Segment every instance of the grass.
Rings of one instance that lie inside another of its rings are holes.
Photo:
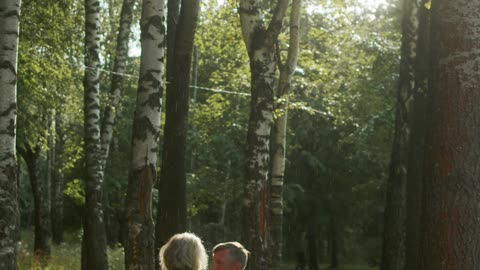
[[[18,270],[74,270],[81,269],[81,232],[73,232],[65,233],[65,242],[60,245],[51,245],[51,257],[49,265],[46,267],[42,267],[34,260],[33,251],[33,231],[23,231],[21,237],[17,258]],[[119,246],[115,248],[108,248],[109,268],[113,270],[124,270],[124,255],[123,248]],[[342,264],[334,270],[378,270],[378,268],[357,264]],[[287,262],[282,265],[279,270],[294,270],[296,265],[292,262]],[[320,265],[319,270],[325,270],[329,269],[327,265]]]
[[[336,268],[333,270],[377,270],[379,269],[375,267],[371,267],[367,265],[357,264],[352,264],[344,263],[346,264],[341,264]],[[295,268],[295,264],[293,263],[286,263],[281,266],[280,270],[294,270]],[[321,264],[319,268],[319,270],[330,270],[329,265],[325,264]]]
[[[65,233],[65,242],[59,245],[51,245],[51,256],[49,266],[43,267],[34,259],[33,252],[33,233],[30,231],[24,231],[21,236],[21,240],[18,245],[17,264],[19,270],[72,270],[81,269],[81,234],[77,232]],[[124,257],[123,248],[119,247],[114,248],[108,248],[109,268],[115,270],[124,270]]]

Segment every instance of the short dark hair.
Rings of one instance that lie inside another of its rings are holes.
[[[248,259],[250,252],[246,249],[239,243],[237,242],[224,242],[226,243],[221,243],[216,245],[213,249],[212,252],[213,254],[218,251],[224,250],[228,250],[230,259],[235,262],[240,262],[241,268],[242,270],[245,269],[246,265],[247,265]]]

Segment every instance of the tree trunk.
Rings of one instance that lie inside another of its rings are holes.
[[[38,146],[33,147],[27,145],[25,150],[21,149],[19,151],[25,160],[28,170],[34,201],[34,254],[35,260],[39,262],[42,267],[46,267],[50,258],[51,249],[50,246],[51,226],[50,221],[50,201],[49,190],[50,188],[45,178],[44,180],[39,176],[40,172],[39,167],[40,147]]]
[[[457,1],[440,0],[432,1],[431,18],[431,70],[429,84],[429,107],[426,146],[424,188],[423,234],[420,254],[421,270],[457,270],[480,269],[480,228],[478,222],[480,218],[480,136],[480,108],[478,104],[480,97],[480,78],[478,70],[480,63],[480,34],[479,1]]]
[[[330,264],[329,268],[333,269],[337,268],[339,263],[338,258],[338,232],[337,228],[336,219],[335,219],[333,210],[332,208],[329,212],[330,216],[329,231],[330,251]]]
[[[142,49],[140,71],[140,79],[138,85],[137,96],[132,138],[132,152],[126,206],[127,227],[128,232],[125,253],[125,261],[126,269],[155,269],[155,260],[156,254],[155,250],[154,229],[152,214],[152,189],[157,176],[156,170],[159,145],[162,97],[163,93],[164,57],[165,28],[164,23],[165,17],[164,8],[165,4],[164,0],[145,0],[142,5],[141,30],[141,43]]]
[[[418,255],[421,241],[420,237],[421,231],[423,176],[423,164],[425,148],[426,120],[426,95],[428,88],[428,65],[429,61],[428,52],[428,42],[429,30],[428,23],[429,12],[424,4],[430,0],[421,0],[419,3],[419,19],[417,49],[417,54],[415,62],[415,81],[414,104],[409,145],[407,176],[407,206],[406,229],[406,254],[405,270],[420,270],[418,263]]]
[[[182,0],[180,13],[175,32],[169,31],[168,35],[174,35],[175,41],[173,45],[169,37],[167,52],[169,65],[172,59],[172,65],[167,67],[167,75],[168,80],[166,95],[166,116],[164,134],[164,143],[162,161],[162,167],[159,188],[159,200],[156,233],[156,251],[174,234],[185,231],[187,227],[186,188],[186,159],[185,155],[189,104],[190,74],[193,44],[199,9],[199,0]],[[171,8],[175,11],[175,2],[172,7],[169,2],[169,13]]]
[[[308,233],[307,234],[307,240],[308,268],[310,270],[318,270],[318,259],[317,246],[316,235],[312,228],[310,228]]]
[[[383,248],[381,270],[403,270],[405,266],[406,213],[406,189],[410,127],[412,121],[413,103],[414,70],[416,50],[418,22],[417,14],[418,10],[417,4],[417,0],[404,0],[403,7],[401,57],[399,85],[397,93],[395,130],[390,165],[390,173],[387,182],[387,189],[385,213]]]
[[[111,77],[111,84],[110,95],[103,114],[101,130],[101,157],[100,161],[103,172],[105,172],[105,168],[113,135],[113,128],[116,116],[117,108],[120,100],[123,81],[123,75],[126,70],[126,63],[128,55],[128,47],[130,31],[133,14],[133,6],[136,0],[123,0],[123,2],[120,17],[115,55],[113,70]]]
[[[277,91],[277,99],[284,99],[285,103],[280,103],[278,110],[282,114],[275,118],[274,123],[272,144],[273,148],[271,176],[270,191],[270,222],[269,220],[270,227],[271,245],[270,249],[272,269],[278,269],[282,261],[283,231],[283,190],[285,167],[286,145],[287,116],[288,114],[288,99],[290,91],[290,85],[297,62],[300,20],[301,0],[294,0],[292,4],[292,10],[290,16],[290,36],[288,54],[286,63],[279,68],[280,72],[280,76]]]
[[[53,243],[58,244],[62,243],[64,239],[63,236],[63,193],[65,181],[64,172],[65,164],[64,155],[65,139],[65,135],[63,132],[63,125],[64,123],[61,114],[57,112],[56,117],[55,125],[56,135],[55,148],[54,146],[55,156],[54,169],[52,181],[52,190],[51,197],[52,195],[51,206],[52,230],[52,237]]]
[[[108,100],[104,110],[101,127],[101,157],[98,161],[103,171],[102,177],[105,173],[107,160],[109,155],[111,142],[113,137],[113,129],[116,117],[117,109],[121,96],[124,73],[125,73],[128,54],[128,48],[129,38],[133,14],[133,7],[136,0],[123,0],[120,16],[116,47],[113,63],[113,71],[111,75],[111,86]],[[104,202],[105,208],[104,210],[107,242],[109,246],[113,246],[118,243],[118,230],[116,230],[117,220],[115,216],[115,211],[109,207],[107,194],[104,194],[105,197]],[[115,27],[113,22],[110,29],[114,31]],[[113,2],[108,4],[112,6]]]
[[[104,216],[106,232],[107,246],[114,248],[119,241],[119,223],[116,216],[116,212],[114,207],[112,207],[111,194],[116,191],[107,191],[105,190],[103,195],[104,201],[103,203],[104,207]]]
[[[167,90],[167,100],[166,109],[168,112],[168,91],[170,84],[175,78],[175,63],[174,59],[175,39],[175,35],[179,19],[180,7],[180,0],[171,0],[167,2],[167,51],[166,49],[167,57],[166,67]],[[170,236],[174,234],[166,231],[165,224],[160,225],[161,221],[160,217],[164,208],[169,206],[169,204],[164,205],[161,201],[163,196],[161,191],[165,188],[161,188],[162,184],[162,176],[161,176],[158,187],[159,195],[159,200],[157,208],[157,216],[155,228],[155,254],[159,254],[160,249],[168,240]],[[157,270],[160,270],[160,265],[159,256],[156,256],[155,266]],[[186,212],[185,215],[185,221],[180,223],[186,228]],[[165,157],[165,148],[162,153],[162,159]],[[162,161],[162,167],[161,174],[163,175],[164,166]],[[164,191],[166,195],[169,191]],[[166,130],[164,126],[164,135]],[[164,148],[166,143],[164,139]],[[178,231],[183,230],[180,227]],[[179,199],[183,201],[183,198]],[[168,60],[172,59],[172,61]]]
[[[250,61],[251,85],[251,104],[247,135],[246,168],[244,183],[244,202],[242,206],[242,215],[241,238],[243,243],[251,252],[250,262],[246,268],[252,270],[269,269],[268,242],[266,221],[268,213],[267,203],[268,189],[268,176],[270,165],[270,134],[273,117],[273,91],[275,83],[276,51],[275,44],[282,26],[282,21],[285,15],[288,4],[288,0],[279,0],[267,28],[263,19],[263,12],[260,1],[241,0],[239,10],[243,39],[247,49]]]
[[[100,162],[101,156],[100,133],[100,122],[99,79],[98,69],[99,61],[99,16],[100,2],[97,0],[85,0],[85,9],[86,13],[85,28],[86,33],[85,40],[85,53],[84,102],[84,143],[85,165],[85,194],[86,198],[85,207],[84,230],[82,248],[82,269],[86,270],[90,269],[103,270],[108,270],[108,262],[106,250],[106,239],[105,226],[103,216],[103,201],[102,197],[103,181],[103,170]]]
[[[17,174],[16,153],[16,124],[17,106],[16,102],[17,72],[17,63],[20,9],[20,0],[1,0],[0,5],[0,96],[0,210],[0,269],[10,270],[17,269],[16,261],[17,237],[19,227],[18,190],[16,172]]]

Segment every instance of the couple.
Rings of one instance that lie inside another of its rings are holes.
[[[193,233],[185,232],[186,233],[175,234],[160,250],[161,270],[207,270],[208,257],[200,238]],[[213,258],[212,261],[211,270],[244,270],[248,260],[249,251],[244,248],[239,242],[227,242],[225,243],[220,243],[213,248],[212,253]]]

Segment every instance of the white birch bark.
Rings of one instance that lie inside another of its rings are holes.
[[[267,27],[263,17],[260,0],[241,0],[239,10],[243,38],[250,58],[251,78],[251,108],[247,136],[246,170],[244,188],[244,198],[242,210],[242,241],[251,252],[252,256],[248,269],[268,269],[268,252],[267,215],[268,177],[270,157],[269,147],[270,141],[270,134],[273,117],[273,92],[275,81],[276,54],[275,47],[278,36],[282,26],[282,21],[288,5],[288,0],[280,0],[273,11],[272,18]]]
[[[0,111],[0,213],[2,213],[0,217],[0,269],[16,269],[16,246],[18,226],[18,201],[16,161],[16,111],[17,63],[19,28],[20,8],[21,0],[2,0],[0,3]]]
[[[126,71],[126,62],[128,55],[128,48],[130,31],[133,13],[133,6],[136,0],[123,0],[123,1],[119,24],[116,49],[112,75],[111,76],[111,83],[110,96],[105,108],[102,121],[101,132],[101,156],[100,161],[103,172],[105,172],[105,168],[113,135],[113,128],[115,121],[118,106],[121,96],[122,91],[123,75]]]
[[[283,189],[285,169],[286,147],[286,137],[288,113],[288,106],[291,82],[296,67],[297,61],[299,42],[300,13],[302,4],[301,0],[293,0],[290,18],[289,47],[286,63],[279,67],[280,73],[279,82],[277,88],[277,98],[281,98],[286,101],[279,104],[277,111],[280,111],[280,115],[275,118],[272,133],[272,148],[273,146],[270,192],[270,235],[272,239],[271,244],[272,268],[277,269],[282,259],[283,233]]]
[[[85,29],[86,33],[85,40],[85,66],[84,89],[84,143],[85,165],[85,185],[86,203],[82,249],[82,270],[93,269],[108,270],[108,262],[106,250],[106,236],[103,216],[103,201],[102,197],[103,175],[103,171],[99,160],[101,155],[100,142],[100,112],[99,89],[99,42],[100,38],[99,31],[100,24],[99,17],[100,2],[97,0],[85,0],[85,12],[86,10]]]
[[[126,269],[155,269],[155,252],[154,229],[152,214],[152,195],[153,185],[157,175],[157,161],[159,145],[162,99],[163,87],[165,43],[165,22],[164,0],[144,0],[142,7],[141,30],[141,45],[142,51],[141,55],[140,76],[138,87],[132,139],[132,152],[127,195],[127,206],[126,210],[128,233],[125,254]]]

